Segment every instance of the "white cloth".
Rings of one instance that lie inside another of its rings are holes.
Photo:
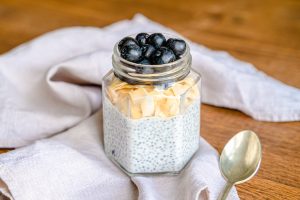
[[[204,140],[200,139],[200,147],[193,160],[184,170],[179,176],[141,176],[133,177],[131,182],[129,177],[118,168],[105,156],[101,132],[102,128],[101,110],[78,125],[61,134],[59,134],[49,139],[40,140],[29,146],[21,148],[0,156],[0,177],[5,182],[9,189],[11,194],[15,200],[112,200],[116,199],[121,200],[199,200],[216,199],[226,182],[222,179],[218,166],[218,153]],[[235,200],[239,199],[234,188],[229,199]]]
[[[111,67],[111,57],[113,44],[126,35],[139,32],[174,32],[137,14],[133,20],[122,21],[101,29],[89,27],[76,27],[63,29],[48,33],[5,54],[0,57],[0,147],[18,147],[30,145],[5,154],[0,155],[0,178],[3,182],[0,186],[3,193],[12,196],[15,200],[59,199],[135,199],[138,195],[139,199],[207,199],[207,195],[214,200],[224,184],[217,165],[218,156],[214,149],[202,139],[199,151],[189,166],[180,176],[172,177],[136,177],[132,179],[135,185],[117,168],[107,160],[102,150],[100,119],[98,111],[101,104],[100,87],[102,77]],[[190,44],[193,57],[193,67],[202,74],[203,78],[202,92],[203,102],[214,105],[238,109],[259,120],[274,121],[291,121],[300,119],[300,94],[299,90],[283,84],[269,77],[258,71],[251,65],[234,59],[226,53],[213,51],[191,42]],[[230,199],[239,199],[234,189],[230,195]],[[58,133],[62,133],[49,139],[42,139]]]

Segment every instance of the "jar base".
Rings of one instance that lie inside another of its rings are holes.
[[[146,173],[148,172],[136,173],[130,172],[127,170],[110,155],[107,154],[107,157],[119,168],[125,173],[129,176],[131,177],[138,176],[162,176],[160,175],[167,176],[176,176],[180,174],[190,163],[194,157],[198,149],[197,149],[186,164],[179,170],[178,171],[174,171],[158,172],[152,172]]]

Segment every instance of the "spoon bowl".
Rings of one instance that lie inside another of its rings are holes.
[[[223,177],[227,180],[227,184],[223,192],[218,199],[222,200],[226,199],[229,192],[233,185],[242,183],[250,179],[255,175],[259,168],[262,156],[261,144],[257,135],[253,132],[249,130],[245,130],[238,133],[233,137],[230,140],[225,146],[220,157],[220,161],[219,164]]]

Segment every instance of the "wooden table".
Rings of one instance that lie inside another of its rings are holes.
[[[0,0],[0,54],[18,45],[43,33],[62,27],[80,25],[97,26],[101,27],[122,19],[131,18],[135,13],[140,12],[152,19],[172,28],[194,41],[205,45],[209,48],[228,51],[236,57],[255,64],[257,68],[274,77],[290,85],[300,88],[300,2],[296,0],[282,0],[265,1],[239,0],[216,2],[218,1],[176,1],[146,0],[100,1],[58,0],[50,1]],[[225,143],[237,132],[243,129],[251,129],[259,134],[263,147],[263,161],[258,175],[250,181],[237,187],[241,199],[300,199],[300,122],[280,123],[269,123],[256,121],[238,111],[203,105],[201,134],[206,139],[216,148],[221,151]]]

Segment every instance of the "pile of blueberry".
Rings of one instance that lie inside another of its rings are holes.
[[[128,61],[141,64],[148,65],[154,65],[170,63],[176,60],[180,59],[181,55],[185,52],[186,48],[186,44],[184,40],[173,38],[166,39],[163,34],[159,33],[154,33],[150,35],[146,33],[138,33],[135,38],[129,37],[124,38],[118,43],[118,47],[121,57]]]

